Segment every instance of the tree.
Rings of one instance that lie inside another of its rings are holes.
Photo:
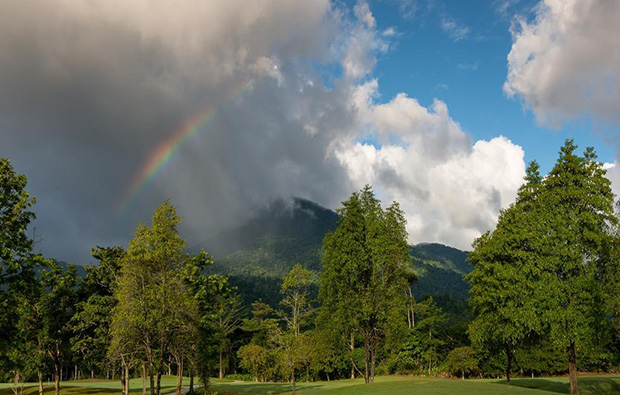
[[[420,317],[414,331],[419,336],[422,350],[422,356],[427,360],[427,368],[429,377],[432,373],[433,365],[437,363],[437,349],[445,343],[440,337],[438,327],[446,321],[446,317],[441,308],[437,306],[432,297],[430,297],[424,301],[416,304],[415,311]]]
[[[615,265],[611,252],[616,242],[612,230],[618,224],[614,209],[614,196],[602,165],[596,161],[596,154],[592,148],[587,148],[582,157],[575,154],[576,146],[572,140],[567,140],[554,167],[544,181],[544,187],[540,200],[540,221],[545,224],[546,237],[542,238],[541,268],[545,274],[538,284],[540,288],[538,303],[542,305],[542,318],[548,326],[549,334],[555,346],[565,352],[568,358],[571,394],[578,394],[577,371],[577,356],[580,350],[589,347],[596,337],[597,329],[606,318],[606,300],[615,296],[606,294],[608,266]]]
[[[284,278],[281,288],[281,292],[284,297],[280,304],[286,309],[280,312],[280,316],[285,324],[283,330],[276,326],[272,337],[274,342],[282,351],[281,356],[283,365],[286,371],[290,374],[292,386],[292,393],[294,394],[296,390],[296,372],[300,368],[308,361],[308,351],[306,347],[309,342],[308,336],[301,331],[302,326],[310,311],[310,302],[308,296],[311,276],[311,272],[297,263]]]
[[[15,172],[8,158],[0,158],[0,329],[0,367],[4,366],[9,370],[19,370],[14,356],[9,355],[21,339],[16,327],[19,316],[18,309],[28,292],[34,276],[33,267],[36,263],[32,255],[33,240],[27,236],[27,228],[36,215],[30,210],[37,199],[30,196],[26,190],[27,178]]]
[[[85,299],[78,303],[76,313],[71,319],[70,325],[73,335],[71,341],[72,349],[81,359],[83,364],[90,372],[90,377],[94,377],[95,371],[102,372],[107,364],[107,353],[111,338],[110,329],[112,313],[117,301],[114,295],[120,274],[121,262],[125,255],[124,249],[120,247],[111,247],[107,248],[97,247],[92,249],[92,256],[99,260],[99,264],[91,267],[86,267],[86,275],[78,291]]]
[[[475,347],[488,349],[494,353],[506,353],[506,382],[510,385],[515,350],[525,339],[533,336],[542,330],[542,323],[540,319],[540,307],[537,301],[538,286],[542,275],[540,268],[540,242],[543,238],[544,231],[540,226],[538,200],[542,190],[542,178],[539,173],[539,166],[535,161],[528,166],[524,185],[519,188],[516,202],[506,209],[501,211],[496,228],[493,232],[487,232],[473,242],[473,249],[468,258],[474,267],[473,271],[466,277],[471,286],[470,293],[470,301],[475,317],[469,328],[470,337]]]
[[[474,349],[470,347],[460,347],[452,350],[448,355],[446,363],[446,367],[449,372],[454,375],[460,375],[464,381],[466,375],[474,373],[478,370],[478,361],[476,357]]]
[[[135,237],[130,241],[126,256],[122,260],[121,274],[115,294],[118,303],[113,312],[111,331],[112,331],[111,355],[123,356],[139,353],[146,362],[150,383],[151,395],[160,394],[164,362],[170,355],[171,347],[177,336],[181,337],[194,330],[197,318],[197,308],[196,301],[185,283],[182,268],[191,259],[183,251],[186,245],[178,233],[177,226],[181,220],[176,211],[169,201],[165,201],[152,215],[150,227],[140,223],[135,233]]]
[[[225,353],[228,352],[232,343],[230,338],[233,333],[241,327],[242,319],[241,321],[242,304],[238,295],[234,293],[234,289],[228,285],[227,279],[224,281],[220,282],[219,292],[215,295],[214,302],[214,316],[215,338],[218,342],[219,364],[219,379],[224,378],[225,372],[224,361],[226,356]]]
[[[328,329],[342,333],[346,338],[349,348],[352,369],[358,370],[353,357],[356,337],[361,338],[364,349],[364,375],[366,383],[373,382],[378,347],[391,325],[405,325],[406,300],[405,293],[410,276],[406,273],[410,263],[404,215],[396,201],[384,211],[370,187],[366,186],[362,191],[354,193],[338,210],[340,216],[337,229],[326,236],[323,245],[324,253],[319,295],[323,305],[318,323]],[[402,311],[403,322],[389,320],[394,310]]]
[[[255,381],[264,381],[264,373],[268,366],[269,356],[267,349],[259,345],[253,344],[250,344],[243,346],[237,351],[240,359],[240,366],[250,372],[255,377]]]
[[[71,333],[69,326],[70,321],[74,314],[77,301],[77,270],[75,266],[63,266],[53,261],[49,261],[49,269],[43,271],[41,275],[42,287],[45,291],[42,293],[35,309],[40,321],[40,330],[39,334],[41,347],[51,362],[54,370],[55,395],[59,395],[60,391],[61,369],[63,365],[67,360],[71,349],[70,345]]]
[[[471,286],[471,304],[477,317],[469,328],[473,343],[494,346],[503,345],[507,360],[507,382],[509,382],[513,356],[517,345],[548,337],[556,349],[562,350],[567,357],[570,377],[570,390],[572,394],[578,393],[577,376],[577,356],[580,350],[590,348],[597,337],[597,329],[601,328],[613,314],[609,311],[609,301],[618,297],[616,277],[617,261],[614,256],[618,243],[616,228],[619,223],[614,211],[614,197],[601,163],[597,162],[594,150],[588,147],[582,156],[575,155],[576,145],[568,139],[560,151],[559,158],[548,176],[542,179],[535,164],[529,166],[525,184],[519,190],[517,201],[501,214],[495,231],[484,235],[474,242],[474,251],[469,255],[475,270],[468,276]]]

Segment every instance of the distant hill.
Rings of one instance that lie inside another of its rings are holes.
[[[263,209],[252,219],[242,226],[221,233],[191,248],[196,251],[203,248],[214,256],[215,264],[208,270],[228,275],[232,283],[237,287],[247,303],[259,299],[275,305],[279,300],[279,291],[282,277],[290,270],[295,263],[301,263],[304,267],[317,272],[316,283],[321,269],[321,246],[325,234],[335,229],[338,217],[336,213],[306,199],[295,198],[288,200],[278,200]],[[472,269],[466,261],[467,252],[440,244],[419,244],[411,247],[411,253],[414,270],[419,274],[419,280],[414,289],[417,298],[426,295],[448,295],[455,298],[464,299],[468,297],[468,286],[462,277]]]
[[[474,268],[466,260],[468,253],[445,245],[434,243],[423,243],[411,247],[410,251],[415,272],[419,275],[419,280],[415,287],[415,294],[418,298],[424,295],[436,295],[440,294],[449,295],[461,299],[468,298],[469,285],[463,280],[463,275],[469,273]]]

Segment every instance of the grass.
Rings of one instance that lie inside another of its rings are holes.
[[[79,381],[69,381],[61,382],[61,395],[100,395],[121,394],[121,385],[119,380],[112,381],[108,380],[81,380]],[[176,376],[163,376],[161,384],[163,394],[173,393],[176,389]],[[130,393],[142,394],[142,378],[130,380]],[[24,395],[34,395],[38,394],[38,383],[26,383],[24,390]],[[0,383],[0,395],[12,395],[11,385],[7,383]],[[54,394],[54,383],[46,383],[44,385],[44,395]],[[184,377],[183,383],[186,387],[189,383],[189,379]],[[149,387],[147,380],[147,393]]]
[[[411,394],[420,395],[448,395],[457,394],[470,395],[485,394],[534,395],[569,394],[568,378],[554,378],[514,379],[511,386],[507,387],[504,381],[498,380],[459,380],[386,376],[377,378],[374,385],[365,385],[362,380],[341,380],[329,382],[307,383],[299,383],[297,387],[298,392],[309,395],[407,395]],[[213,393],[228,394],[276,394],[289,393],[292,389],[291,384],[279,383],[261,383],[235,382],[213,379],[211,389]],[[579,378],[580,394],[585,395],[605,395],[620,394],[620,377],[602,376]]]
[[[340,380],[328,382],[298,383],[298,392],[308,395],[448,395],[456,394],[473,395],[483,394],[498,395],[538,395],[569,394],[568,378],[516,378],[508,388],[503,380],[461,380],[392,376],[382,376],[376,378],[375,384],[365,385],[361,379],[349,380]],[[277,394],[290,393],[292,386],[287,383],[259,383],[212,379],[211,392],[219,394]],[[121,393],[120,381],[90,380],[62,382],[61,395],[108,395]],[[610,376],[592,376],[579,378],[580,395],[605,395],[620,394],[620,377]],[[166,376],[162,378],[162,394],[174,392],[176,385],[176,377]],[[132,394],[142,394],[142,379],[133,379],[130,386]],[[37,383],[27,383],[24,395],[37,394]],[[11,395],[10,384],[0,384],[0,395]],[[45,395],[53,394],[53,384],[45,386]],[[184,378],[184,385],[188,384],[189,380]]]

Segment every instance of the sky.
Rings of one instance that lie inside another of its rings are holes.
[[[148,1],[6,0],[0,3],[0,157],[9,157],[16,171],[29,177],[27,190],[37,198],[33,228],[37,252],[68,262],[89,263],[92,246],[126,245],[139,221],[146,221],[163,199],[170,199],[184,219],[180,233],[191,246],[226,228],[240,224],[275,199],[299,196],[335,210],[351,193],[370,183],[383,203],[398,201],[406,214],[410,243],[439,242],[467,250],[475,238],[494,227],[499,211],[513,202],[529,161],[538,161],[544,174],[552,168],[564,139],[573,138],[582,150],[592,145],[607,169],[615,192],[620,191],[619,149],[620,115],[620,2],[613,0],[308,0]]]

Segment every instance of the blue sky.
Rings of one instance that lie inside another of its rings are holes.
[[[615,149],[608,141],[608,134],[597,132],[590,119],[583,118],[565,123],[556,129],[539,125],[532,111],[518,97],[508,98],[502,88],[507,76],[507,56],[513,43],[511,29],[515,16],[519,15],[531,21],[539,1],[530,0],[514,1],[461,0],[397,1],[384,0],[369,3],[380,32],[393,28],[396,34],[390,39],[390,50],[378,56],[374,77],[378,78],[381,96],[377,101],[389,101],[398,93],[403,92],[428,107],[436,97],[447,103],[452,118],[476,139],[490,139],[499,135],[505,136],[524,148],[526,161],[537,160],[543,172],[548,172],[555,162],[559,148],[568,137],[574,139],[581,149],[594,146],[602,162],[614,162]]]

